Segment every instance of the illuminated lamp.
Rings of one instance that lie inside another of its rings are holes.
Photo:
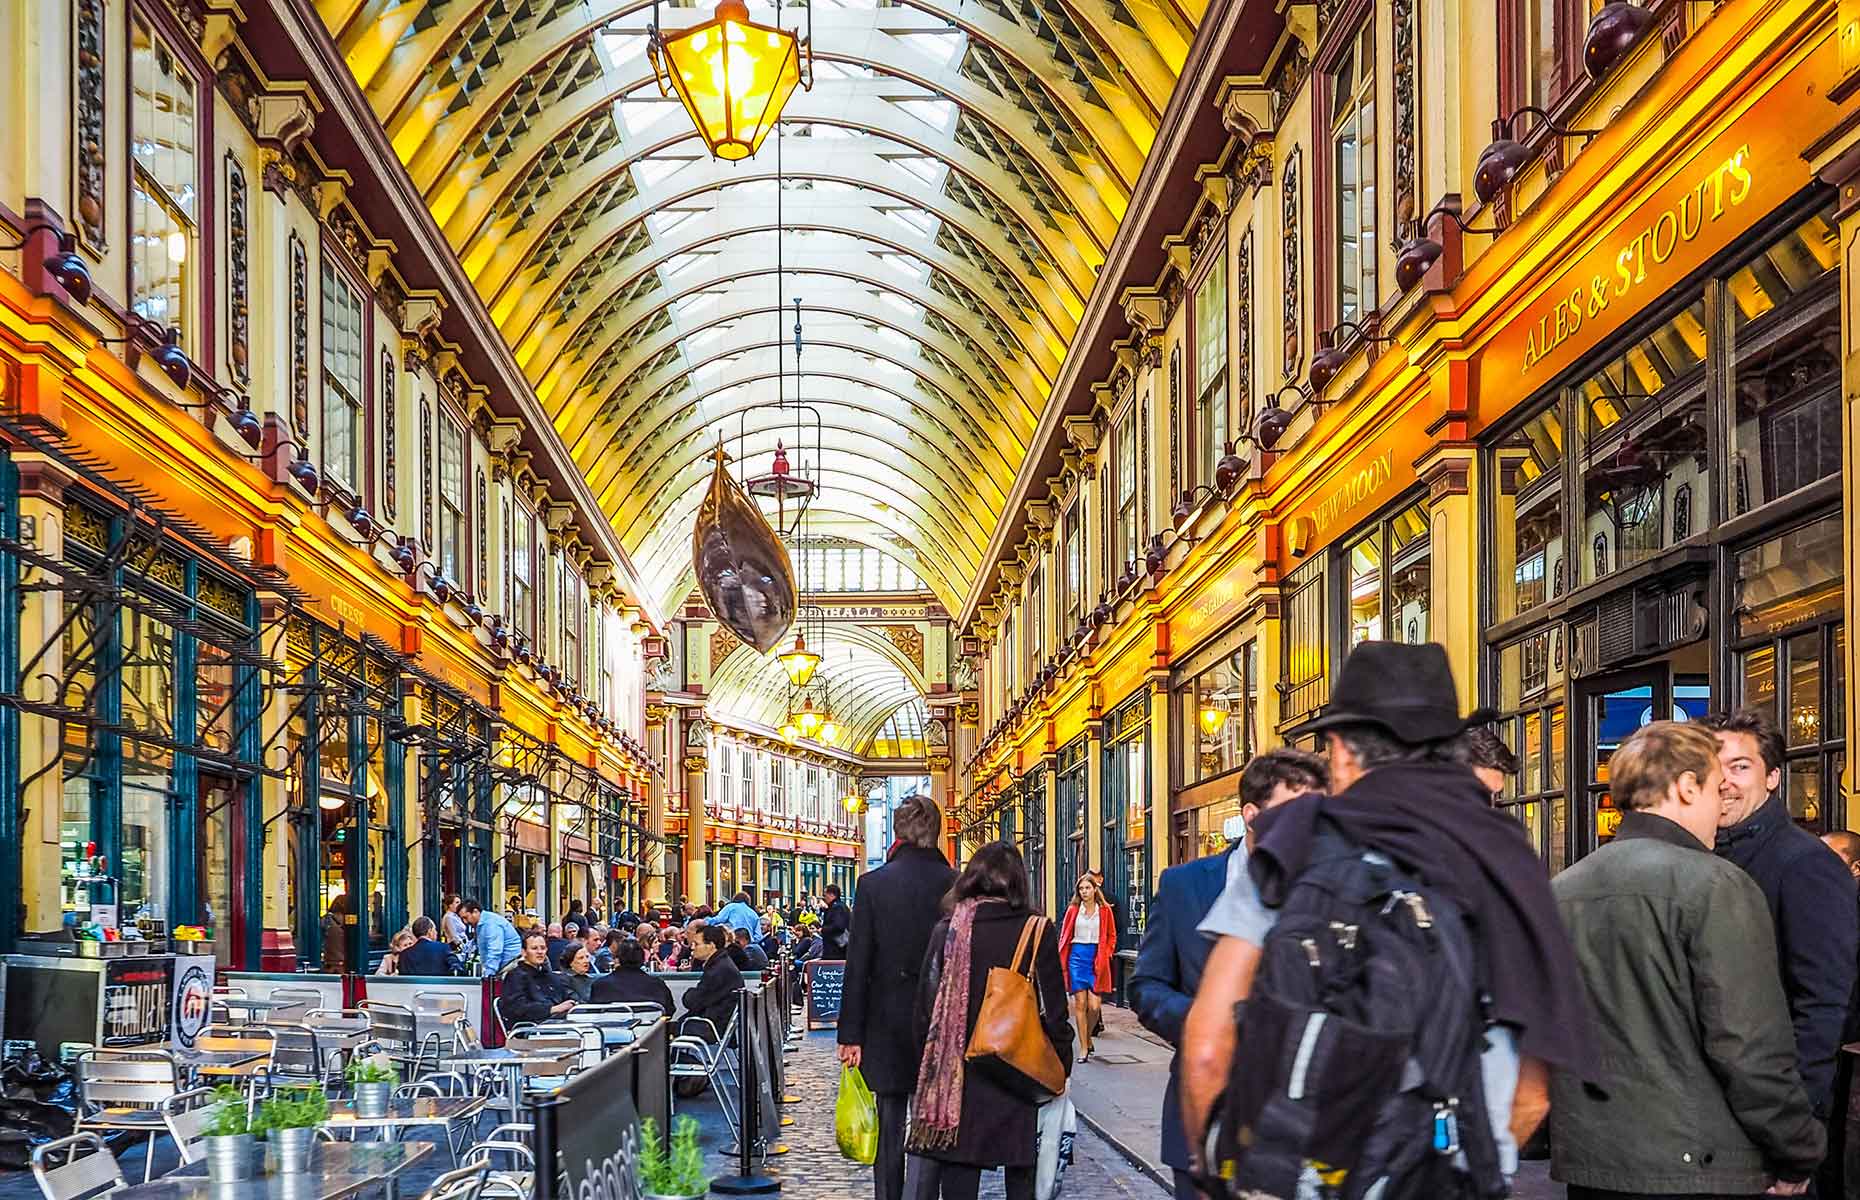
[[[485,615],[481,605],[473,598],[467,597],[464,607],[463,614],[468,621],[474,625],[480,624]]]
[[[801,687],[811,679],[821,660],[820,656],[806,647],[802,634],[797,630],[794,646],[789,650],[777,656],[793,687]]]
[[[341,809],[346,803],[345,797],[326,791],[319,794],[319,808],[325,811],[335,811]]]
[[[1254,435],[1255,443],[1263,450],[1270,451],[1274,449],[1294,419],[1294,410],[1282,407],[1279,402],[1281,397],[1288,393],[1299,403],[1318,403],[1290,385],[1285,385],[1267,399],[1255,420]]]
[[[1210,701],[1203,703],[1198,712],[1198,720],[1201,731],[1205,736],[1212,737],[1217,736],[1224,727],[1230,714],[1227,709]]]
[[[1420,234],[1421,225],[1417,224],[1414,235],[1398,249],[1394,270],[1396,284],[1399,291],[1405,293],[1418,285],[1443,253],[1443,248],[1439,242]]]
[[[531,645],[527,637],[519,636],[515,644],[515,657],[519,664],[527,665],[532,661],[533,653]]]
[[[454,589],[452,584],[442,575],[435,573],[429,581],[429,590],[434,599],[443,606],[451,599]]]
[[[831,746],[836,745],[840,737],[842,730],[829,712],[823,718],[819,733],[819,740],[825,744]]]
[[[774,127],[795,87],[803,85],[804,67],[811,83],[811,41],[789,31],[752,22],[744,0],[719,0],[713,19],[677,32],[664,33],[655,17],[649,29],[648,55],[661,95],[676,94],[713,156],[730,162],[751,157]]]
[[[181,332],[178,326],[169,326],[163,334],[161,343],[154,350],[153,357],[157,364],[177,387],[185,390],[191,380],[192,366],[186,354],[179,346]]]
[[[1566,128],[1556,124],[1545,110],[1533,105],[1526,105],[1493,122],[1493,140],[1481,153],[1475,165],[1473,189],[1482,204],[1491,204],[1502,195],[1534,153],[1516,139],[1514,127],[1518,118],[1526,114],[1536,117],[1539,123],[1556,136],[1583,136],[1591,140],[1600,130]]]
[[[792,745],[799,737],[799,730],[791,720],[780,727],[778,732],[783,741]]]
[[[814,708],[812,697],[804,699],[802,707],[790,715],[790,721],[797,726],[802,736],[810,739],[815,737],[820,731],[824,722],[822,714]]]
[[[510,629],[501,616],[493,618],[491,633],[493,644],[501,649],[508,647],[510,639]]]
[[[88,304],[92,294],[92,282],[86,265],[77,250],[77,243],[74,235],[46,222],[38,222],[22,230],[22,240],[16,244],[0,246],[0,250],[10,252],[23,250],[35,233],[50,232],[56,235],[57,250],[43,260],[43,267],[78,305]]]
[[[412,575],[417,565],[416,553],[411,542],[403,539],[395,543],[389,552],[390,558],[401,570],[405,574]]]
[[[1623,0],[1613,0],[1606,4],[1591,18],[1585,39],[1584,54],[1585,71],[1591,79],[1599,82],[1620,62],[1646,31],[1655,24],[1656,18],[1651,10]]]
[[[1144,557],[1144,566],[1148,573],[1153,576],[1161,573],[1166,560],[1166,551],[1161,535],[1157,534],[1152,537],[1145,550]]]

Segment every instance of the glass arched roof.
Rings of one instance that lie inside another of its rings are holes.
[[[822,413],[822,489],[808,528],[896,553],[953,610],[974,577],[1181,66],[1206,0],[815,0],[811,9],[817,80],[790,100],[780,129],[751,161],[711,161],[679,105],[658,95],[644,51],[652,7],[637,0],[315,0],[355,77],[642,574],[668,609],[689,591],[689,522],[706,480],[704,454],[721,434],[759,471],[793,422],[775,412],[778,345],[791,336],[793,297],[802,297],[807,347],[798,384],[789,342],[786,392]],[[754,20],[803,27],[803,7],[751,2]],[[667,29],[708,19],[710,5],[663,5]],[[783,279],[776,283],[778,186]]]

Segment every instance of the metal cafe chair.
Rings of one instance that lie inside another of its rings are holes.
[[[461,1024],[466,1022],[467,1010],[463,999],[454,993],[434,991],[417,991],[413,998],[413,1010],[416,1020],[416,1029],[425,1028],[436,1037],[441,1057],[456,1052],[460,1045],[459,1036]]]
[[[264,1058],[235,1066],[202,1065],[194,1070],[196,1080],[206,1079],[239,1084],[250,1092],[255,1081],[269,1078],[274,1067],[278,1034],[275,1029],[265,1026],[214,1023],[208,1026],[196,1040],[196,1047],[203,1050],[245,1048],[232,1043],[254,1044],[264,1043]]]
[[[189,1164],[200,1160],[205,1154],[204,1140],[206,1128],[214,1116],[213,1088],[196,1088],[178,1093],[164,1100],[160,1108],[164,1124],[177,1149],[182,1163]]]
[[[736,1104],[730,1098],[729,1081],[735,1078],[734,1069],[726,1062],[728,1041],[735,1033],[736,1015],[734,1011],[720,1037],[713,1023],[705,1018],[687,1017],[680,1024],[680,1028],[700,1028],[709,1032],[710,1036],[680,1034],[669,1041],[669,1076],[673,1079],[701,1079],[713,1090],[733,1138],[738,1137]],[[677,1092],[675,1087],[672,1092],[672,1105],[676,1106]]]
[[[439,1060],[441,1040],[435,1032],[423,1037],[418,1033],[418,1018],[412,1009],[382,1002],[363,1000],[360,1008],[368,1017],[370,1035],[400,1068],[407,1079],[416,1081],[425,1072],[436,1068]]]
[[[226,1022],[230,1020],[230,1011],[225,1002],[229,1000],[245,1000],[251,998],[244,987],[224,986],[216,986],[211,989],[209,1014],[210,1020],[217,1022]]]
[[[31,1168],[44,1200],[85,1200],[110,1194],[128,1186],[119,1165],[96,1133],[84,1132],[45,1143],[32,1149]]]
[[[456,1168],[436,1178],[423,1195],[421,1200],[479,1200],[486,1180],[487,1168],[481,1165]]]
[[[442,1098],[472,1099],[478,1097],[478,1089],[472,1080],[457,1072],[439,1072],[419,1081],[402,1084],[395,1089],[393,1095],[397,1099]],[[444,1128],[448,1149],[455,1166],[460,1165],[460,1153],[466,1140],[476,1125],[479,1114],[450,1121]]]
[[[526,1123],[508,1123],[495,1126],[487,1136],[466,1150],[462,1164],[466,1166],[484,1165],[488,1172],[482,1196],[499,1200],[531,1200],[535,1184],[535,1157],[531,1141],[535,1127]]]
[[[155,1140],[166,1131],[160,1104],[181,1090],[175,1060],[164,1050],[89,1049],[77,1054],[73,1064],[80,1098],[73,1132],[112,1130],[147,1134],[144,1183],[151,1179]]]
[[[321,1007],[324,1002],[322,992],[308,988],[277,987],[268,996],[275,1006],[269,1010],[268,1021],[294,1023],[302,1020],[305,1014]]]
[[[328,1087],[342,1078],[342,1057],[339,1049],[322,1047],[314,1029],[298,1027],[273,1027],[274,1043],[271,1069],[264,1078],[266,1083],[272,1086],[314,1085]]]

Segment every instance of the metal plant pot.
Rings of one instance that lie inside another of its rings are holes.
[[[232,1182],[249,1180],[255,1177],[259,1168],[259,1144],[255,1136],[247,1133],[227,1136],[208,1136],[203,1139],[209,1180],[217,1182]]]
[[[363,1118],[381,1118],[387,1115],[392,1085],[386,1082],[361,1082],[354,1085],[354,1105],[357,1116]]]
[[[658,1193],[644,1192],[641,1200],[704,1200],[708,1193],[700,1193],[694,1196],[672,1195]]]
[[[313,1128],[272,1129],[268,1134],[268,1142],[271,1152],[275,1157],[275,1170],[281,1174],[295,1174],[307,1171],[315,1133]]]

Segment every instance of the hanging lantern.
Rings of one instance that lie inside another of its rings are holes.
[[[798,728],[802,736],[811,739],[819,733],[824,722],[821,713],[814,708],[812,696],[805,698],[800,709],[790,715],[790,722]]]
[[[797,629],[795,641],[791,649],[779,655],[778,658],[792,685],[798,688],[807,684],[814,674],[821,660],[819,655],[806,647],[803,634]]]
[[[776,122],[796,86],[811,86],[811,40],[789,31],[752,22],[744,0],[720,0],[712,20],[669,34],[661,30],[656,17],[649,31],[648,55],[662,95],[676,93],[714,157],[734,162],[753,156]]]
[[[779,730],[779,735],[785,743],[792,744],[799,738],[799,728],[791,721],[787,721]]]
[[[1199,710],[1198,717],[1200,728],[1205,736],[1215,737],[1222,731],[1229,717],[1229,711],[1225,708],[1210,701],[1203,703]]]

